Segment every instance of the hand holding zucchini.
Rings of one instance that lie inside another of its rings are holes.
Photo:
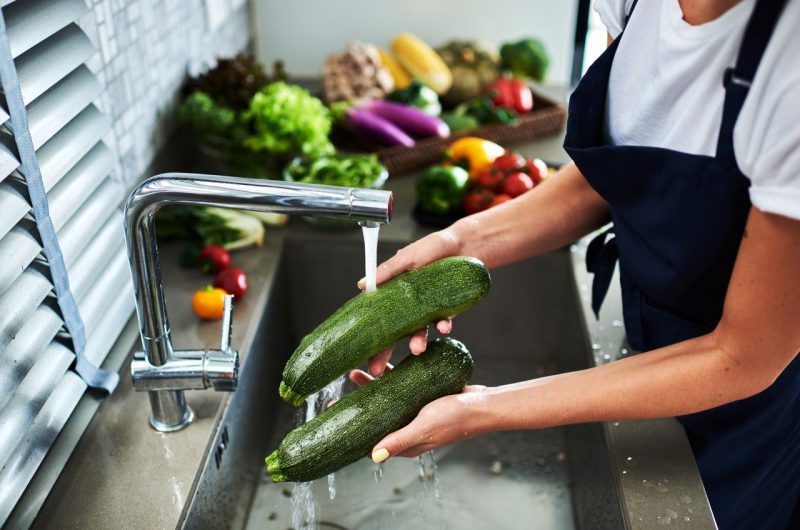
[[[488,294],[491,282],[489,272],[481,262],[475,258],[458,256],[442,259],[419,269],[407,272],[384,283],[374,293],[361,293],[347,302],[330,317],[305,337],[288,361],[283,372],[279,393],[284,400],[295,406],[301,405],[308,396],[318,391],[341,374],[356,367],[371,356],[391,346],[404,337],[436,321],[459,314],[475,305]]]
[[[473,364],[471,355],[463,344],[450,338],[442,338],[429,342],[425,353],[419,356],[409,355],[395,368],[341,399],[307,423],[291,431],[276,450],[266,458],[267,469],[274,482],[292,481],[305,482],[319,478],[336,471],[367,455],[381,439],[411,422],[425,405],[441,397],[461,392],[472,374]]]

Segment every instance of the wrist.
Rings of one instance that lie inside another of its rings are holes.
[[[492,402],[491,396],[493,388],[487,387],[477,386],[472,386],[470,391],[463,393],[458,396],[464,407],[466,418],[466,430],[470,437],[498,430],[502,430],[498,425],[498,416]]]
[[[476,253],[475,243],[478,239],[480,221],[479,221],[474,214],[460,219],[442,231],[443,235],[447,238],[454,251],[453,255],[466,255],[475,257],[483,260],[483,257]]]

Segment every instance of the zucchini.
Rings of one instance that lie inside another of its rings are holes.
[[[473,370],[472,357],[463,344],[450,338],[441,338],[429,342],[425,353],[419,356],[409,355],[392,370],[342,398],[313,419],[290,432],[275,451],[266,458],[267,469],[274,482],[308,482],[336,471],[369,454],[374,445],[386,436],[410,423],[427,403],[444,396],[462,391]]]
[[[350,300],[303,339],[285,366],[279,391],[282,399],[295,406],[300,406],[310,396],[347,371],[354,368],[371,356],[391,346],[402,338],[434,321],[461,313],[476,304],[487,295],[491,283],[488,271],[479,260],[469,257],[449,257],[393,278],[371,293],[361,293]]]

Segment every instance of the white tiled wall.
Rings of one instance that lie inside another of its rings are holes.
[[[106,90],[98,104],[111,119],[112,129],[106,140],[118,155],[117,177],[129,187],[142,176],[158,150],[163,146],[173,129],[178,90],[188,72],[196,72],[220,56],[229,56],[248,47],[250,40],[250,25],[246,2],[233,0],[84,0],[93,8],[79,23],[99,49],[88,64]],[[207,7],[213,3],[214,31],[210,33]]]

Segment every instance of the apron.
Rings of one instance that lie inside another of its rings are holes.
[[[715,156],[689,154],[656,147],[606,145],[603,133],[606,96],[612,62],[623,32],[587,72],[570,98],[565,148],[589,183],[610,205],[613,228],[597,237],[587,249],[587,268],[594,273],[593,308],[597,312],[609,286],[615,266],[619,261],[624,320],[629,344],[639,350],[651,350],[711,332],[721,318],[724,299],[750,207],[749,181],[736,164],[733,143],[734,125],[785,0],[758,0],[747,26],[735,68],[728,69],[724,77],[726,94]],[[717,522],[721,529],[786,529],[800,497],[800,356],[796,357],[771,387],[754,397],[679,418],[687,433]]]

